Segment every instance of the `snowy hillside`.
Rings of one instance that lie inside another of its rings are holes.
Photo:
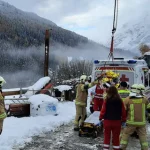
[[[131,1],[127,0],[125,5],[125,9],[121,10],[120,11],[118,22],[118,24],[119,28],[117,30],[115,40],[115,45],[117,48],[121,48],[126,50],[130,50],[133,52],[139,52],[138,49],[140,45],[142,43],[150,45],[150,29],[149,31],[150,23],[150,10],[148,7],[150,3],[150,1],[148,0],[144,0],[140,1],[134,0]],[[122,3],[121,1],[120,3]]]
[[[1,17],[0,24],[1,24],[0,29],[1,34],[0,35],[0,45],[1,45],[5,42],[1,41],[3,40],[16,47],[22,47],[39,46],[43,44],[44,43],[43,41],[45,37],[45,30],[48,29],[52,29],[51,35],[51,43],[59,43],[65,45],[67,45],[73,47],[77,46],[80,43],[86,43],[90,42],[87,37],[82,36],[68,30],[61,28],[51,21],[43,18],[33,13],[26,12],[19,9],[7,3],[0,0],[0,19]]]
[[[16,18],[20,19],[24,18],[28,20],[29,22],[32,18],[32,20],[41,22],[42,23],[50,24],[54,26],[56,26],[56,24],[51,21],[45,19],[40,17],[37,15],[33,13],[25,13],[25,12],[20,10],[13,6],[8,3],[4,2],[0,0],[0,14],[2,14],[10,18],[10,19],[14,19]]]

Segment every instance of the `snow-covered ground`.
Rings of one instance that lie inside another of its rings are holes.
[[[13,147],[17,145],[23,145],[27,142],[30,142],[32,136],[41,134],[43,132],[53,130],[57,127],[63,124],[67,124],[68,123],[74,118],[75,114],[75,107],[74,102],[64,102],[58,104],[58,114],[57,116],[49,115],[45,116],[29,117],[18,118],[14,117],[9,117],[5,119],[4,124],[3,132],[1,136],[0,137],[0,150],[12,150]]]
[[[7,117],[4,121],[4,125],[2,134],[0,137],[0,150],[9,150],[16,149],[14,148],[19,146],[17,145],[25,146],[23,145],[27,143],[32,141],[32,136],[38,135],[44,132],[49,131],[55,130],[58,127],[64,124],[68,124],[70,121],[74,119],[75,115],[75,103],[73,102],[69,102],[65,101],[67,102],[59,102],[57,106],[57,111],[58,115],[57,116],[51,115],[40,116],[32,117],[25,117],[21,118],[13,117]],[[32,86],[32,89],[38,89],[38,90],[43,87],[43,83],[46,84],[49,79],[47,78],[42,78],[44,79],[40,79],[37,83],[39,84],[35,84]],[[33,96],[29,94],[27,95],[31,97],[29,99],[30,103],[32,100],[33,103],[33,97],[34,97],[38,100],[35,102],[36,106],[38,101],[40,101],[38,98],[40,99],[44,100],[45,96],[47,102],[47,96],[40,94],[39,97],[37,96],[39,95]],[[89,96],[88,101],[87,112],[89,112],[89,106],[90,98]],[[64,87],[66,91],[66,86],[61,86],[63,87],[59,87],[62,91]],[[5,102],[8,104],[12,103],[13,102],[8,100],[8,101]],[[11,96],[7,96],[6,99],[9,98],[14,98]],[[54,98],[50,97],[50,99],[54,100]],[[29,88],[30,90],[31,88],[31,87]],[[91,91],[91,89],[88,90]],[[22,96],[25,97],[25,95]],[[9,90],[4,90],[7,91]]]
[[[58,127],[62,125],[70,123],[74,118],[75,116],[75,103],[73,102],[69,102],[66,101],[62,102],[58,102],[57,107],[57,116],[50,114],[52,115],[49,115],[45,114],[45,116],[27,117],[20,118],[12,117],[7,117],[4,121],[4,126],[2,134],[0,137],[0,150],[17,150],[17,149],[25,146],[25,144],[31,142],[32,138],[32,136],[41,135],[42,135],[42,133],[50,131],[53,131]],[[40,101],[42,98],[42,102],[45,98],[47,103],[47,96],[40,94],[39,93],[39,98],[38,95],[31,96],[29,99],[29,101],[33,103],[34,97],[35,97],[36,102],[35,103],[37,106]],[[94,87],[90,89],[89,90],[89,94],[88,101],[87,112],[89,112],[90,98],[90,92]],[[48,98],[52,99],[52,103],[54,100],[54,98],[50,97]],[[150,130],[149,126],[148,129],[148,135],[150,131]],[[67,88],[65,86],[62,86],[61,89],[62,89],[62,87]],[[73,125],[72,123],[72,127],[73,129]],[[41,80],[42,82],[44,81],[42,80]]]

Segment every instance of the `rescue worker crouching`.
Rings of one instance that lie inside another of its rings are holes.
[[[124,102],[124,99],[128,97],[130,93],[131,92],[127,89],[128,85],[127,82],[122,82],[120,83],[120,87],[118,91],[118,92]]]
[[[126,150],[128,143],[129,136],[135,131],[137,131],[138,136],[139,136],[141,147],[142,150],[148,150],[147,134],[146,131],[146,118],[145,113],[147,106],[149,102],[148,102],[147,98],[144,97],[143,94],[142,94],[145,89],[144,85],[138,84],[134,84],[131,88],[131,92],[129,96],[124,101],[125,106],[127,113],[127,119],[126,123],[127,125],[124,129],[121,139],[121,150]]]
[[[2,133],[4,120],[7,116],[5,110],[4,97],[2,93],[2,87],[5,82],[6,84],[6,82],[3,77],[0,76],[0,135]]]
[[[88,79],[86,75],[82,75],[80,78],[80,82],[77,86],[75,103],[76,107],[76,115],[74,123],[74,129],[75,131],[79,131],[79,128],[83,123],[86,118],[86,108],[87,104],[88,90],[90,88],[96,84],[97,84],[97,81],[95,81],[90,83],[86,82],[88,81]]]

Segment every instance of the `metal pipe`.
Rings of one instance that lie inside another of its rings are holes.
[[[45,37],[45,56],[44,69],[44,76],[48,76],[49,60],[49,42],[50,36],[50,32],[51,28],[50,30],[46,30]]]

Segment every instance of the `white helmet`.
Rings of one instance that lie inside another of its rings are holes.
[[[139,94],[140,96],[145,90],[145,86],[142,84],[135,84],[131,86],[131,90],[132,96],[134,92],[136,96],[137,95]]]
[[[145,90],[145,86],[143,84],[139,84],[138,87],[139,90]]]
[[[89,79],[88,78],[86,75],[82,75],[80,78],[80,81],[84,82]]]
[[[0,86],[4,86],[2,85],[6,83],[6,82],[2,76],[0,76]]]
[[[140,91],[138,89],[139,85],[137,84],[133,84],[131,87],[131,92],[136,93],[140,93]]]

